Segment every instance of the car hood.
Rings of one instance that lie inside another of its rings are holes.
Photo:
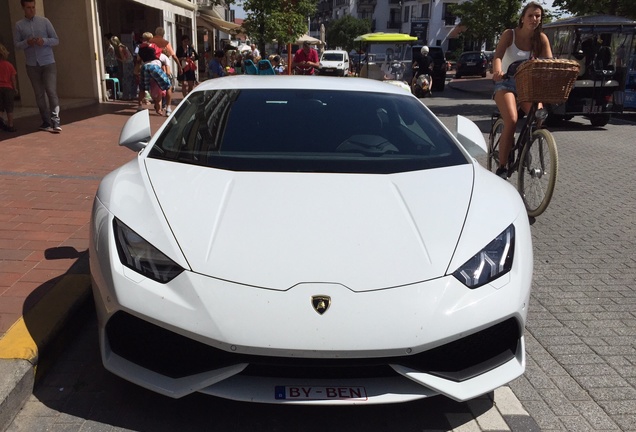
[[[303,173],[234,172],[146,158],[146,170],[161,209],[192,271],[228,281],[278,290],[286,290],[300,283],[338,283],[356,292],[399,286],[440,277],[445,274],[463,227],[471,197],[474,174],[471,164],[452,167],[387,175]]]

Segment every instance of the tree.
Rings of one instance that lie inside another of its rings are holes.
[[[478,42],[491,42],[507,28],[511,28],[517,25],[518,18],[522,5],[522,0],[473,0],[456,5],[452,7],[452,13],[461,19],[461,26],[465,28],[463,32],[464,36]]]
[[[350,51],[354,48],[354,44],[353,40],[358,36],[371,32],[371,21],[368,19],[362,19],[356,18],[350,15],[345,15],[344,17],[330,22],[327,27],[325,37],[329,47],[335,47],[340,46],[343,50]]]
[[[588,0],[553,0],[553,6],[558,8],[573,15],[589,15],[602,14],[619,16],[636,19],[636,1],[632,0],[596,0],[592,1]]]
[[[317,0],[244,0],[243,7],[247,15],[242,26],[246,32],[251,38],[256,40],[260,51],[264,54],[265,43],[276,39],[279,44],[286,44],[295,42],[297,38],[307,32],[307,17],[313,15],[316,9]]]

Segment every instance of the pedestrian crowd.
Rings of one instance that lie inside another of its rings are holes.
[[[169,116],[172,111],[172,98],[178,81],[184,98],[202,80],[247,73],[268,73],[278,75],[288,74],[288,69],[283,58],[276,54],[263,57],[255,44],[244,45],[242,50],[230,45],[218,50],[207,49],[204,55],[204,62],[199,64],[200,57],[187,34],[182,36],[176,51],[165,37],[165,30],[158,26],[153,33],[147,32],[142,34],[139,40],[135,40],[135,35],[123,38],[109,33],[104,34],[103,48],[104,76],[106,80],[109,97],[127,101],[136,101],[138,109],[145,109],[144,105],[153,104],[156,114]],[[27,75],[31,83],[42,122],[39,129],[53,133],[61,133],[60,110],[57,88],[57,71],[53,48],[59,44],[59,39],[52,24],[47,18],[36,15],[36,0],[20,0],[25,17],[15,24],[14,35],[15,49],[24,51]],[[9,61],[9,50],[0,43],[0,129],[11,132],[16,131],[13,121],[14,102],[18,94],[16,67]],[[319,63],[317,52],[306,43],[295,53],[292,65],[292,73],[312,76]],[[172,60],[177,67],[176,72],[171,69]]]

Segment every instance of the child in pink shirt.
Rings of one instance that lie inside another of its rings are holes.
[[[5,110],[7,114],[7,122],[5,123],[1,116],[0,119],[0,128],[9,132],[15,132],[16,130],[13,123],[13,118],[14,100],[18,90],[17,89],[16,71],[14,67],[8,60],[9,53],[5,46],[0,43],[0,113]]]

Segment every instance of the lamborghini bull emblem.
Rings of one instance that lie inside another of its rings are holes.
[[[331,297],[324,295],[317,295],[311,297],[311,302],[314,309],[317,313],[321,315],[325,313],[329,308],[331,304]]]

